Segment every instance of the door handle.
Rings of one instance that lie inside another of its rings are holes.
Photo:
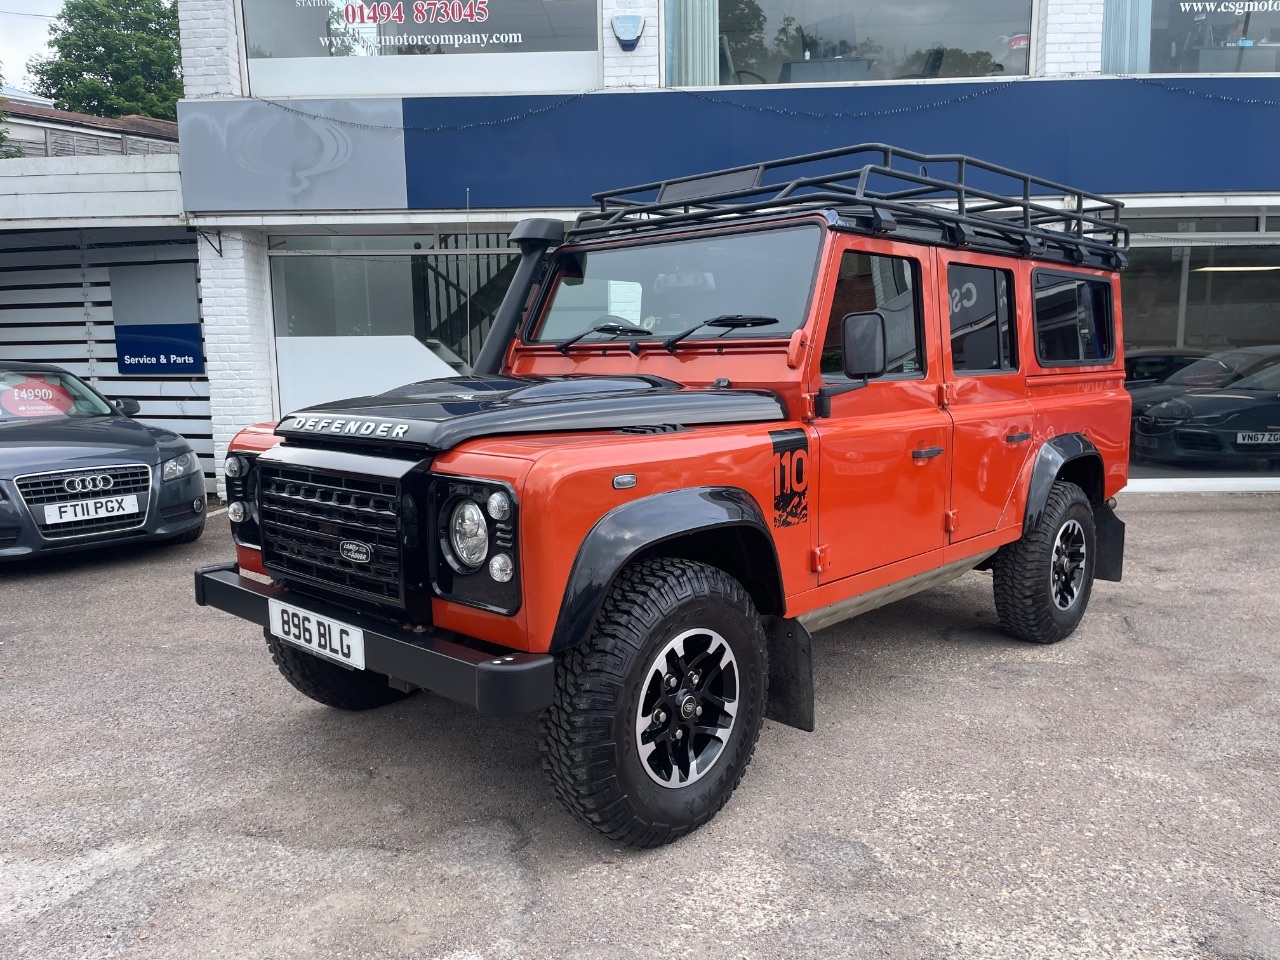
[[[945,448],[938,446],[925,448],[912,451],[912,458],[918,461],[930,459],[942,454]]]
[[[1006,442],[1011,443],[1011,444],[1024,442],[1030,439],[1032,434],[1028,432],[1019,432],[1015,433],[1012,433],[1006,436]]]

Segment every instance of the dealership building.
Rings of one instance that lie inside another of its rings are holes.
[[[200,317],[215,461],[238,428],[310,404],[464,370],[479,348],[516,263],[505,236],[528,215],[573,219],[599,190],[861,142],[884,142],[925,153],[963,153],[1122,200],[1134,234],[1122,288],[1126,348],[1180,348],[1190,355],[1280,351],[1280,2],[1150,0],[424,0],[364,5],[336,0],[179,0],[185,93],[178,115],[182,224],[197,242]],[[1196,462],[1189,467],[1134,464],[1137,477],[1280,488],[1280,451]]]

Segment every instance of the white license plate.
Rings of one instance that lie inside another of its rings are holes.
[[[277,637],[321,657],[363,670],[365,666],[364,640],[363,631],[348,624],[319,616],[309,611],[269,599],[270,632]]]
[[[1144,448],[1154,448],[1158,447],[1158,440],[1154,438],[1139,436],[1135,438],[1137,446]]]
[[[137,494],[125,495],[54,504],[47,504],[44,508],[46,524],[53,524],[92,519],[109,516],[137,514],[139,510]]]
[[[1280,444],[1280,432],[1238,432],[1236,442],[1239,444]]]

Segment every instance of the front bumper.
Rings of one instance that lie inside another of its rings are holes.
[[[195,572],[195,598],[198,605],[211,606],[265,627],[269,619],[268,600],[275,599],[364,630],[366,669],[471,706],[487,715],[511,715],[538,711],[551,705],[554,683],[554,658],[550,655],[515,652],[447,631],[430,629],[422,633],[402,630],[354,611],[241,576],[234,562],[198,568]]]
[[[144,524],[127,530],[95,533],[74,537],[50,539],[42,535],[32,511],[20,497],[15,482],[0,479],[0,561],[13,560],[39,555],[74,552],[121,544],[167,541],[204,524],[207,505],[203,474],[197,472],[167,483],[160,478],[160,467],[154,466]],[[200,510],[193,509],[192,505],[199,498]]]

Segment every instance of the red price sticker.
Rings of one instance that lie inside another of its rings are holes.
[[[37,378],[28,378],[22,382],[0,392],[0,409],[11,415],[21,417],[44,417],[68,415],[74,404],[73,398],[60,385]]]

